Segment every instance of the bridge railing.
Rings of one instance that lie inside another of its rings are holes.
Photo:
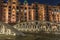
[[[25,34],[19,31],[12,26],[8,24],[1,22],[0,23],[0,34],[11,35],[20,35],[24,36]]]
[[[20,31],[24,31],[37,32],[42,31],[42,30],[46,32],[60,32],[60,24],[51,22],[44,21],[46,22],[35,21],[31,21],[29,22],[25,22],[19,23],[14,26],[14,28],[18,29]]]
[[[47,22],[47,21],[44,22],[44,21],[43,22],[41,21],[41,22],[39,21],[22,22],[22,23],[19,23],[13,26],[10,25],[8,24],[5,24],[6,23],[0,22],[0,34],[8,34],[9,35],[9,34],[14,34],[14,35],[17,34],[20,35],[21,34],[21,35],[24,35],[24,33],[22,33],[22,32],[40,32],[40,31],[43,31],[49,33],[52,32],[52,33],[60,33],[60,24],[58,23]],[[23,31],[21,32],[21,31]]]

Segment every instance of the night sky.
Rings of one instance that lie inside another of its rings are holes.
[[[60,3],[60,0],[27,0],[29,4],[30,3],[37,2],[42,4],[53,5],[58,5],[56,4]],[[22,3],[25,1],[23,0],[18,0]],[[6,1],[7,0],[5,0],[5,1]]]

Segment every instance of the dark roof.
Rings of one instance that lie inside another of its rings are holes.
[[[58,3],[57,6],[60,6],[60,3]]]

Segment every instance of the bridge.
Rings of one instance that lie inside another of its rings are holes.
[[[11,35],[15,36],[16,35],[20,35],[24,36],[24,33],[21,32],[16,29],[12,26],[8,24],[1,22],[0,23],[0,34],[7,35]]]
[[[38,32],[43,31],[47,33],[49,33],[53,32],[55,34],[60,34],[60,23],[57,23],[45,21],[29,21],[31,22],[26,22],[18,23],[12,27],[14,27],[14,28],[20,31],[27,32]]]
[[[26,32],[37,33],[42,31],[46,33],[47,33],[60,34],[60,23],[57,23],[45,21],[30,21],[28,22],[23,22],[17,23],[17,24],[12,26],[8,24],[1,22],[0,23],[0,35],[11,35],[15,36],[18,35],[25,36],[25,33],[22,32]]]

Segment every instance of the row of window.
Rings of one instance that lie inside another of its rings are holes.
[[[17,6],[13,6],[14,9],[16,7],[18,9],[20,8]],[[10,9],[12,6],[9,6]]]

